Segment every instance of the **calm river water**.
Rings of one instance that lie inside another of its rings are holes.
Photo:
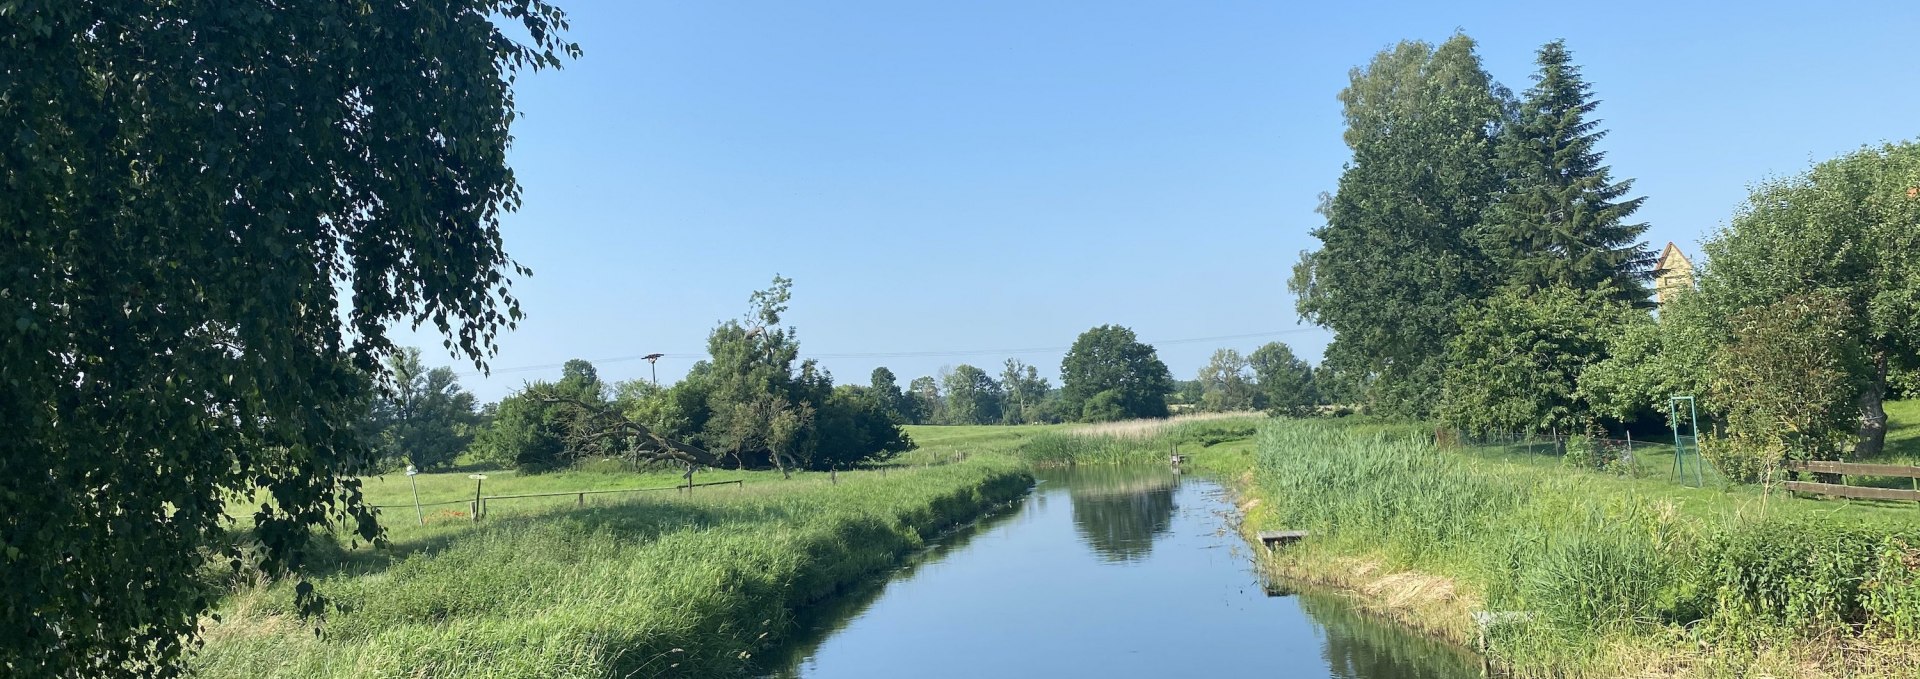
[[[1163,467],[1065,469],[1042,474],[1038,487],[1019,505],[947,538],[881,583],[811,615],[807,631],[784,653],[761,659],[774,668],[768,677],[826,679],[877,677],[1321,677],[1376,679],[1480,677],[1478,661],[1463,651],[1358,615],[1336,597],[1309,595],[1270,596],[1254,569],[1247,546],[1227,525],[1231,507],[1223,489],[1209,478],[1178,475]]]

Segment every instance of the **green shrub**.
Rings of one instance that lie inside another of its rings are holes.
[[[1769,470],[1777,468],[1780,463],[1780,450],[1765,443],[1738,437],[1700,437],[1699,450],[1702,458],[1729,480],[1738,483],[1755,483],[1761,481]]]
[[[1601,446],[1596,445],[1595,441],[1590,437],[1582,435],[1575,435],[1567,438],[1564,445],[1563,462],[1566,466],[1582,469],[1599,469],[1605,466],[1607,456]]]
[[[1085,402],[1080,419],[1087,422],[1108,422],[1128,419],[1125,404],[1125,396],[1120,390],[1106,390],[1095,394]]]
[[[1753,622],[1817,633],[1848,630],[1856,626],[1874,624],[1912,635],[1912,621],[1920,612],[1913,598],[1914,567],[1902,563],[1903,552],[1889,545],[1909,544],[1920,535],[1916,529],[1870,523],[1839,523],[1818,519],[1763,520],[1728,527],[1709,538],[1698,557],[1699,592],[1712,597],[1707,618],[1719,633],[1742,638]]]
[[[1911,536],[1903,538],[1889,536],[1880,541],[1873,566],[1861,588],[1865,598],[1863,607],[1868,616],[1879,624],[1885,632],[1902,639],[1920,639],[1920,548],[1915,547],[1920,541]]]

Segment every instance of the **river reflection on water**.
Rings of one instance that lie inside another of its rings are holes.
[[[1034,492],[1017,506],[948,537],[882,582],[805,616],[806,628],[786,650],[766,658],[772,677],[826,679],[865,677],[1337,677],[1345,679],[1390,679],[1479,677],[1479,664],[1470,654],[1358,614],[1337,597],[1321,595],[1267,596],[1244,543],[1227,525],[1231,508],[1221,487],[1209,478],[1178,475],[1163,466],[1046,470]]]

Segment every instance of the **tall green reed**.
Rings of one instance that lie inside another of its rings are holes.
[[[1785,512],[1761,516],[1738,512],[1691,515],[1677,510],[1673,499],[1602,473],[1504,464],[1440,449],[1429,438],[1405,429],[1358,432],[1324,421],[1275,422],[1260,433],[1256,489],[1281,524],[1313,533],[1310,550],[1382,560],[1386,565],[1455,578],[1483,594],[1489,609],[1525,612],[1528,622],[1503,628],[1494,638],[1496,655],[1525,665],[1569,667],[1593,660],[1609,638],[1692,634],[1712,643],[1751,643],[1755,634],[1808,638],[1844,635],[1917,639],[1920,604],[1920,531],[1910,522]]]

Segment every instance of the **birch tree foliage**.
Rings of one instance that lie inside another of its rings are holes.
[[[366,542],[382,538],[353,474],[367,456],[353,426],[396,349],[387,332],[391,324],[423,325],[439,331],[449,352],[483,366],[497,335],[521,318],[509,277],[528,274],[502,251],[498,219],[520,204],[520,190],[507,163],[515,76],[577,57],[562,11],[540,0],[474,0],[430,3],[22,0],[0,8],[0,283],[0,470],[0,675],[74,677],[175,675],[213,599],[208,566],[298,572],[313,528],[340,524]],[[303,582],[295,589],[302,611],[322,611],[320,594]]]

